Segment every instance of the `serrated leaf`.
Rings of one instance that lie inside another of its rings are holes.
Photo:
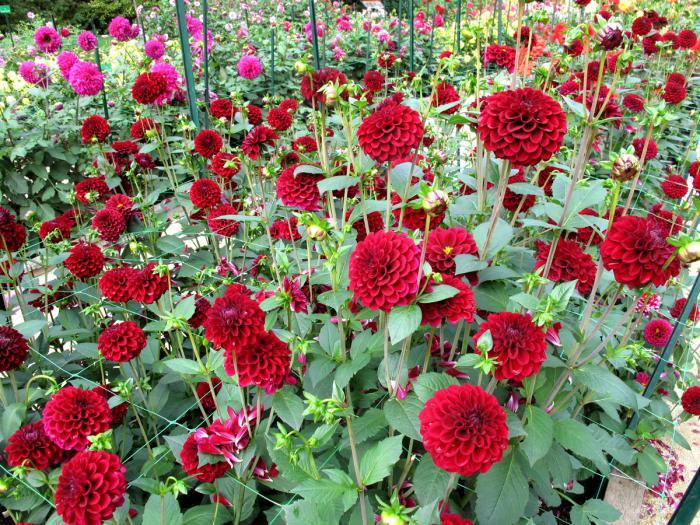
[[[382,440],[365,452],[360,461],[360,469],[362,482],[364,486],[369,486],[382,480],[389,475],[393,467],[400,458],[402,451],[402,444],[403,436],[395,436]]]
[[[481,525],[510,525],[517,522],[522,516],[529,496],[528,482],[518,464],[514,453],[510,451],[502,460],[491,467],[488,472],[479,475],[476,484],[476,491],[477,495],[475,511]]]
[[[143,514],[143,525],[163,525],[166,523],[169,525],[182,525],[183,521],[183,517],[178,502],[172,493],[167,493],[164,497],[156,494],[150,496],[145,506]]]
[[[636,410],[644,407],[638,407],[637,396],[635,392],[625,383],[618,377],[609,370],[605,364],[596,365],[591,363],[579,369],[574,370],[574,377],[577,382],[584,385],[599,395],[593,401],[606,401],[616,403],[629,408]]]
[[[526,408],[527,421],[525,428],[527,435],[526,439],[521,443],[521,448],[527,457],[531,466],[544,457],[551,447],[554,434],[554,424],[550,416],[540,408],[529,404]]]
[[[443,498],[445,494],[450,477],[450,473],[436,466],[430,454],[424,454],[416,468],[413,478],[414,492],[420,504],[425,505],[433,501]]]
[[[285,387],[274,394],[272,398],[272,406],[275,411],[282,421],[296,430],[300,429],[304,418],[303,414],[305,407],[303,400],[298,397],[289,387]]]
[[[421,295],[418,301],[420,303],[432,303],[442,301],[451,298],[455,296],[459,293],[458,289],[448,285],[438,285],[434,287],[430,293]]]
[[[398,431],[407,436],[418,441],[422,441],[418,416],[424,405],[415,395],[410,395],[400,401],[393,399],[385,403],[384,410],[387,422]]]
[[[418,328],[422,319],[422,313],[420,307],[416,305],[407,305],[392,308],[388,317],[388,327],[391,343],[395,344],[412,335]]]
[[[352,176],[343,176],[339,175],[326,178],[319,181],[317,185],[320,193],[322,194],[326,192],[341,190],[357,185],[359,178]]]
[[[339,503],[345,512],[351,508],[358,498],[358,491],[352,479],[345,473],[338,470],[330,469],[323,472],[330,477],[317,480],[311,479],[303,482],[292,489],[292,492],[300,495],[306,500],[315,502],[325,505],[335,505]]]
[[[458,384],[458,381],[453,377],[449,375],[435,372],[428,372],[420,375],[417,380],[413,382],[414,391],[419,399],[424,403],[433,397],[434,393],[449,386]]]
[[[555,422],[554,429],[555,438],[563,447],[580,456],[589,459],[594,462],[601,473],[607,474],[609,471],[609,466],[600,446],[593,434],[586,425],[578,421],[570,419],[563,419]]]

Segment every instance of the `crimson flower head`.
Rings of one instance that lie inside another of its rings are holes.
[[[458,293],[452,297],[436,302],[420,303],[420,307],[422,312],[422,324],[430,325],[434,327],[438,327],[442,324],[443,320],[453,324],[462,321],[473,322],[476,309],[476,303],[474,294],[470,287],[459,278],[446,274],[442,276],[442,284],[456,288]]]
[[[218,184],[214,180],[203,178],[201,178],[194,181],[190,189],[189,194],[191,201],[197,208],[204,209],[212,208],[221,202],[222,192]]]
[[[477,353],[481,353],[478,343],[483,334],[489,331],[493,342],[492,346],[488,351],[488,356],[496,361],[496,366],[494,374],[497,380],[510,379],[520,381],[538,372],[542,363],[546,360],[546,345],[545,332],[536,325],[529,314],[523,314],[508,312],[501,312],[488,315],[487,321],[479,325],[479,330],[473,337]]]
[[[295,164],[284,169],[277,182],[277,195],[284,205],[295,207],[302,210],[309,211],[315,211],[320,209],[320,194],[317,183],[325,178],[319,173],[310,173],[305,171],[306,166]]]
[[[505,411],[494,397],[478,386],[466,384],[460,386],[454,385],[436,392],[419,414],[420,431],[425,449],[429,452],[435,464],[441,469],[464,476],[487,472],[493,464],[501,460],[502,456],[508,445],[508,430]]]
[[[29,349],[27,340],[18,331],[11,327],[7,326],[0,326],[0,372],[7,372],[15,369],[23,363],[28,353]]]
[[[469,519],[463,518],[457,514],[450,513],[446,512],[442,512],[440,515],[441,525],[474,525],[473,521]]]
[[[109,189],[103,176],[99,177],[89,177],[77,183],[75,187],[76,197],[78,201],[84,204],[90,204],[105,200],[109,192]]]
[[[370,70],[365,73],[363,79],[364,83],[367,89],[373,92],[377,92],[381,90],[384,85],[385,79],[384,75],[380,72],[376,70]]]
[[[669,227],[663,223],[656,221],[652,218],[645,218],[634,216],[624,216],[614,221],[605,240],[600,247],[600,252],[605,269],[612,271],[617,282],[632,288],[652,283],[656,286],[662,286],[672,277],[678,276],[680,269],[680,263],[675,254],[675,248],[667,242]]]
[[[249,346],[255,337],[264,330],[265,315],[257,303],[250,298],[248,294],[241,292],[232,292],[216,299],[207,313],[206,319],[203,324],[205,331],[205,338],[213,344],[215,348],[233,349]]]
[[[221,98],[211,102],[210,108],[210,112],[212,117],[230,120],[232,119],[236,111],[231,101],[226,99]]]
[[[665,319],[656,319],[649,322],[644,329],[644,338],[648,344],[660,348],[664,347],[670,338],[671,334],[673,330],[673,326]]]
[[[232,205],[224,203],[212,208],[207,217],[207,224],[213,233],[227,237],[231,237],[235,235],[240,227],[240,223],[234,219],[228,218],[218,218],[221,217],[232,216],[238,214],[238,209]]]
[[[465,254],[478,256],[478,248],[471,234],[465,229],[461,227],[453,227],[449,228],[439,228],[430,232],[426,246],[426,260],[434,271],[445,274],[455,275],[456,270],[455,256]],[[475,272],[471,272],[466,275],[474,286],[479,281]]]
[[[211,158],[223,148],[223,141],[220,135],[216,131],[207,129],[202,129],[196,136],[194,140],[194,146],[196,151],[202,156],[208,159]]]
[[[63,456],[63,451],[46,435],[42,422],[38,421],[24,426],[13,433],[8,439],[8,444],[5,450],[7,457],[8,464],[13,467],[18,466],[22,466],[39,470],[43,470],[60,462]]]
[[[77,454],[63,466],[58,482],[55,495],[56,511],[67,525],[99,525],[111,519],[115,510],[123,504],[127,487],[125,475],[127,470],[116,455],[105,451],[85,451]]]
[[[110,301],[119,302],[128,302],[131,298],[131,293],[128,285],[138,272],[136,269],[126,266],[113,268],[106,271],[100,278],[98,285],[103,296]]]
[[[241,149],[251,160],[257,160],[260,155],[263,146],[273,146],[275,140],[279,138],[276,132],[272,129],[263,125],[257,125],[245,137],[241,145]]]
[[[549,160],[560,148],[567,130],[566,116],[559,103],[541,91],[529,88],[508,90],[497,93],[486,98],[478,119],[478,133],[486,149],[494,152],[497,158],[508,160],[515,164],[522,166],[534,165],[541,161]]]
[[[484,51],[484,66],[488,66],[490,63],[494,63],[512,73],[515,67],[515,60],[516,50],[510,46],[493,44],[487,47]]]
[[[134,321],[123,321],[125,322],[114,323],[103,331],[98,340],[98,349],[103,356],[110,361],[121,362],[127,362],[139,355],[146,345],[147,341],[144,331]]]
[[[237,174],[241,167],[240,159],[235,155],[224,152],[219,152],[212,158],[211,167],[213,172],[222,179],[228,181]]]
[[[238,375],[238,382],[241,387],[252,385],[262,387],[269,394],[273,394],[282,387],[289,374],[291,363],[291,353],[287,344],[278,339],[272,332],[259,331],[255,336],[247,340],[246,344],[226,348],[224,356],[224,370],[231,376]]]
[[[460,101],[460,97],[454,86],[448,83],[442,82],[435,87],[435,94],[431,100],[431,106],[438,107],[445,105],[454,103]],[[453,114],[459,110],[459,104],[454,104],[452,107],[442,110],[442,114]]]
[[[111,208],[104,208],[95,214],[92,221],[92,227],[98,232],[101,239],[108,242],[114,242],[118,241],[121,235],[126,229],[126,222],[122,213],[115,209]]]
[[[423,125],[420,114],[408,106],[397,104],[388,104],[364,119],[357,130],[358,141],[362,149],[369,157],[378,162],[387,162],[407,156],[419,145],[424,133]]]
[[[138,270],[132,274],[128,284],[129,293],[132,300],[146,304],[151,304],[157,301],[162,295],[168,291],[170,279],[168,271],[162,274],[157,272],[155,263],[148,263],[142,270]]]
[[[58,219],[46,221],[41,224],[38,234],[40,238],[44,241],[49,243],[56,242],[70,238],[70,235],[72,226],[70,222]]]
[[[215,398],[221,388],[221,380],[217,377],[211,377],[211,385],[206,381],[202,381],[197,384],[196,390],[196,394],[204,409],[208,412],[214,411],[216,407]]]
[[[285,304],[288,304],[292,311],[297,313],[302,312],[307,313],[309,300],[308,298],[301,288],[296,280],[290,279],[285,276],[280,291],[285,300]]]
[[[83,279],[91,278],[99,274],[102,270],[104,265],[105,259],[101,250],[97,245],[83,242],[81,241],[70,250],[70,256],[63,262],[67,270],[76,277]]]
[[[160,126],[151,118],[142,118],[135,121],[130,128],[130,133],[131,137],[135,140],[140,140],[144,139],[147,135],[149,131],[154,131],[158,134],[160,130]]]
[[[311,75],[303,76],[301,82],[301,95],[310,103],[315,104],[328,102],[322,88],[328,84],[334,84],[343,85],[347,83],[347,79],[345,75],[337,69],[331,68],[327,68],[314,71]],[[347,93],[342,95],[347,98]]]
[[[292,123],[292,116],[286,111],[280,108],[272,108],[268,113],[267,117],[267,121],[270,126],[274,129],[281,132],[285,131],[291,127]]]
[[[587,294],[591,291],[597,270],[596,266],[591,255],[584,252],[577,242],[561,238],[557,243],[549,272],[545,277],[554,282],[566,282],[577,280],[576,289],[582,294]],[[545,267],[551,250],[551,245],[540,241],[536,241],[538,252],[534,269]]]
[[[680,175],[676,174],[669,174],[660,185],[663,191],[669,198],[680,199],[686,195],[688,191],[688,183],[686,179]]]
[[[42,417],[45,432],[51,440],[64,450],[85,450],[89,444],[88,437],[107,431],[112,421],[112,415],[106,400],[96,392],[71,386],[67,386],[58,391],[45,406]]]
[[[228,462],[224,460],[200,465],[199,452],[194,433],[192,433],[187,438],[180,453],[180,457],[183,469],[187,474],[204,483],[211,483],[222,476],[228,471],[230,467]]]
[[[94,142],[101,143],[105,142],[110,132],[110,127],[108,122],[102,117],[98,115],[94,115],[86,118],[83,122],[81,129],[82,143],[90,143]]]
[[[159,97],[165,95],[168,89],[168,82],[166,77],[162,73],[154,72],[140,74],[136,79],[132,88],[132,96],[136,102],[146,105],[155,103]]]
[[[700,415],[700,386],[695,385],[688,388],[683,394],[681,398],[681,403],[684,410],[690,414],[695,415]]]
[[[364,306],[374,310],[390,311],[392,307],[409,304],[414,298],[418,288],[418,273],[420,261],[420,248],[405,234],[392,231],[380,231],[368,234],[366,238],[358,244],[351,256],[349,266],[349,288],[353,291],[355,299],[360,301]]]
[[[194,433],[194,439],[199,453],[214,456],[222,456],[227,463],[231,466],[242,461],[239,454],[250,444],[250,431],[256,427],[258,420],[257,408],[248,408],[237,413],[231,407],[227,407],[229,418],[225,421],[216,418],[209,427],[200,427]]]
[[[673,306],[670,311],[671,316],[676,319],[680,319],[681,314],[687,302],[687,298],[678,298],[675,302]],[[700,318],[700,310],[696,304],[693,304],[688,319],[693,322],[697,322]]]

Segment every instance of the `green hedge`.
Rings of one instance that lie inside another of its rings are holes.
[[[32,11],[38,16],[47,20],[51,20],[52,14],[56,21],[57,25],[71,25],[83,28],[89,28],[94,24],[98,30],[105,30],[110,20],[115,16],[124,16],[133,20],[134,14],[133,0],[0,0],[0,4],[10,4],[12,8],[11,18],[15,23],[25,21],[27,12]]]

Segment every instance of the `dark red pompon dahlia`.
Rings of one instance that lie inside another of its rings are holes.
[[[195,206],[196,207],[202,209],[208,209],[218,205],[221,201],[222,193],[221,189],[217,183],[210,179],[202,178],[194,181],[189,192],[190,199]]]
[[[44,409],[42,419],[45,431],[51,440],[64,450],[74,450],[83,451],[89,444],[88,437],[107,431],[112,421],[112,415],[106,400],[96,392],[71,386],[67,386],[55,393]]]
[[[104,208],[95,214],[92,221],[92,227],[98,232],[101,239],[108,242],[114,242],[118,241],[121,235],[126,229],[126,222],[123,214],[116,209],[110,208]]]
[[[39,421],[24,426],[13,433],[8,439],[8,444],[5,449],[8,464],[13,467],[18,466],[22,466],[39,470],[43,470],[60,462],[63,456],[63,451],[54,442],[49,439],[44,430],[43,423]]]
[[[220,204],[213,208],[212,208],[207,217],[207,224],[213,233],[227,237],[231,237],[235,235],[240,227],[240,223],[234,219],[226,218],[238,214],[238,209],[230,204]]]
[[[668,228],[663,224],[648,218],[633,216],[625,216],[615,220],[606,238],[599,248],[605,269],[612,271],[617,282],[632,288],[652,283],[656,286],[662,286],[672,277],[678,276],[680,269],[680,263],[675,254],[675,248],[667,242]]]
[[[202,156],[208,159],[211,158],[220,151],[223,146],[223,141],[220,135],[216,131],[212,130],[204,129],[197,134],[194,140],[194,146],[196,151]]]
[[[165,94],[168,88],[167,78],[162,74],[154,72],[140,74],[136,79],[132,87],[132,96],[138,103],[147,105],[155,102],[161,95]]]
[[[534,165],[541,161],[549,160],[560,148],[567,130],[566,116],[559,103],[541,91],[529,88],[508,90],[497,93],[486,98],[478,119],[478,133],[486,149],[494,152],[497,158],[508,160],[517,165],[524,166]]]
[[[369,233],[366,238],[358,244],[351,256],[349,266],[349,287],[353,291],[355,299],[360,301],[364,306],[374,310],[390,311],[392,307],[409,304],[413,300],[418,289],[418,273],[420,261],[420,249],[406,234],[390,231]]]
[[[129,293],[132,300],[146,304],[151,304],[155,302],[164,294],[168,291],[170,281],[168,272],[162,273],[157,272],[155,263],[149,263],[141,270],[137,270],[132,276],[128,284]]]
[[[441,525],[474,525],[473,521],[469,519],[463,518],[457,514],[444,512],[440,514]]]
[[[253,385],[262,387],[267,394],[272,394],[282,387],[289,373],[291,362],[291,353],[287,345],[276,337],[272,332],[260,332],[258,335],[234,351],[230,350],[225,350],[224,366],[226,373],[232,376],[238,373],[238,384],[243,387]]]
[[[113,324],[103,331],[98,340],[98,349],[103,356],[110,361],[121,362],[127,362],[139,355],[146,345],[147,339],[143,330],[134,321],[125,321]]]
[[[97,115],[94,115],[86,118],[83,122],[81,129],[82,143],[104,143],[106,140],[110,132],[110,127],[108,121],[101,116]]]
[[[128,284],[137,274],[138,270],[126,266],[108,269],[100,278],[98,285],[103,296],[109,300],[116,302],[128,302],[132,298]]]
[[[80,279],[85,279],[94,277],[100,273],[104,267],[105,259],[101,250],[98,245],[82,242],[80,242],[71,249],[69,257],[64,261],[64,265],[69,272]]]
[[[490,331],[493,342],[492,348],[488,350],[489,357],[495,359],[496,365],[494,374],[497,380],[510,379],[520,381],[538,372],[542,363],[545,361],[547,344],[544,331],[534,324],[529,314],[524,314],[508,312],[501,312],[488,315],[487,321],[479,325],[479,330],[473,337],[477,353],[481,353],[477,345],[478,341],[486,331]]]
[[[27,340],[16,329],[6,326],[0,326],[0,372],[5,372],[16,369],[23,363],[28,353],[29,349]]]
[[[576,289],[582,294],[588,294],[591,290],[594,282],[597,269],[592,257],[583,250],[576,241],[560,239],[557,244],[549,272],[545,277],[554,282],[567,282],[577,280]],[[545,267],[551,250],[551,245],[540,241],[536,241],[538,252],[534,269]]]
[[[459,278],[446,274],[442,276],[442,285],[450,286],[457,289],[458,293],[452,297],[436,302],[420,303],[420,307],[422,312],[422,323],[436,327],[440,326],[444,320],[453,324],[462,321],[473,322],[476,309],[476,303],[474,294],[470,287]]]
[[[377,162],[386,162],[406,157],[419,145],[424,133],[423,125],[420,114],[408,106],[392,103],[377,110],[363,120],[357,131],[358,141],[364,153]]]
[[[478,248],[471,234],[465,229],[461,227],[453,227],[445,229],[441,228],[431,231],[427,241],[425,258],[433,270],[440,273],[454,275],[456,271],[455,256],[465,254],[478,256]],[[474,272],[466,275],[474,286],[477,282],[476,273]]]
[[[454,385],[436,392],[419,414],[421,436],[425,447],[438,467],[449,472],[467,476],[488,471],[493,464],[501,460],[502,456],[508,445],[508,430],[505,411],[494,397],[478,386],[465,384],[460,386]]]
[[[700,386],[696,385],[688,388],[683,394],[681,398],[681,403],[684,410],[689,413],[693,415],[700,415]]]
[[[277,194],[283,204],[303,210],[308,211],[317,211],[320,207],[320,193],[317,184],[324,178],[322,174],[304,172],[305,166],[296,164],[288,167],[283,170],[277,182]]]
[[[343,85],[347,83],[347,77],[341,72],[334,68],[326,68],[314,71],[312,74],[303,76],[301,82],[300,90],[303,97],[310,103],[327,103],[326,96],[322,88],[328,84],[334,84]],[[346,98],[347,94],[342,95]]]
[[[127,487],[125,474],[126,470],[117,455],[103,451],[87,451],[79,453],[64,465],[60,474],[55,495],[56,511],[67,525],[99,525],[111,519],[115,510],[123,504]]]
[[[264,332],[264,325],[265,315],[256,302],[243,292],[232,292],[216,299],[206,315],[206,319],[203,324],[205,331],[205,338],[213,344],[215,348],[233,349],[240,348],[250,344],[258,334]]]

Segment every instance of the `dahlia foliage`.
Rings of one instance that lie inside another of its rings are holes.
[[[233,11],[229,2],[210,1],[207,27],[198,2],[188,2],[181,40],[172,1],[112,19],[101,35],[76,27],[55,28],[39,15],[0,42],[0,404],[0,504],[13,524],[185,524],[424,525],[599,524],[615,522],[621,511],[603,499],[608,474],[629,476],[668,504],[677,503],[684,471],[674,450],[688,446],[677,424],[700,414],[700,391],[693,352],[700,312],[690,286],[700,254],[696,231],[700,212],[698,142],[697,10],[684,2],[632,1],[504,2],[479,1],[414,3],[414,20],[316,0],[317,26],[310,24],[305,3],[260,1]],[[182,69],[183,50],[192,62],[192,72]]]

